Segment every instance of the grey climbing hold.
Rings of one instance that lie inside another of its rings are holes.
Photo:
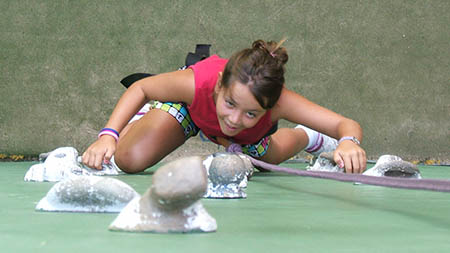
[[[422,177],[420,172],[416,165],[406,161],[402,160],[400,157],[392,155],[384,155],[379,158],[374,166],[363,173],[363,175],[374,176],[400,177],[403,178],[412,178],[421,179]]]
[[[246,198],[246,194],[244,190],[247,186],[248,179],[253,175],[254,168],[250,160],[246,156],[223,152],[219,152],[207,157],[204,163],[207,168],[208,174],[208,190],[204,197],[207,198]]]
[[[312,163],[314,164],[311,166],[307,166],[307,170],[310,171],[317,171],[336,172],[344,172],[344,168],[340,168],[334,161],[333,156],[333,152],[322,152]]]
[[[47,153],[40,154],[39,159],[40,159],[40,163],[31,166],[24,176],[24,181],[33,181],[42,182],[46,181],[51,182],[57,182],[69,178],[73,178],[77,176],[84,175],[86,176],[91,175],[101,176],[106,175],[117,175],[121,173],[120,169],[115,164],[113,159],[111,160],[111,164],[103,164],[101,170],[92,169],[82,164],[80,155],[78,157],[78,151],[72,147],[61,147]]]
[[[70,212],[119,212],[133,199],[140,195],[127,184],[119,180],[111,178],[94,176],[78,176],[78,177],[66,179],[55,184],[49,191],[44,198],[40,200],[36,207],[36,210],[43,211]]]
[[[116,231],[139,232],[170,233],[213,232],[218,228],[215,219],[209,215],[199,200],[206,193],[207,181],[207,177],[205,169],[202,164],[203,160],[200,156],[182,158],[168,163],[159,168],[154,174],[152,178],[152,185],[141,198],[135,198],[125,207],[109,227],[110,230]]]
[[[406,178],[415,178],[420,179],[422,178],[419,170],[416,165],[406,161],[402,160],[400,157],[392,155],[382,155],[377,161],[375,165],[371,168],[366,170],[362,175],[375,176],[399,177]],[[306,170],[315,171],[340,172],[344,172],[344,168],[339,168],[333,159],[333,152],[324,152],[319,155],[315,161],[313,166],[308,166]]]
[[[241,184],[242,187],[246,187],[248,182],[253,175],[255,168],[252,163],[248,156],[243,154],[241,154],[237,155],[241,158],[244,163],[244,168],[246,172],[246,180],[244,179]]]

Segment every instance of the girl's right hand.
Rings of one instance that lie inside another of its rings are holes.
[[[106,135],[102,135],[99,139],[89,146],[87,150],[82,154],[82,160],[83,164],[91,168],[94,168],[98,170],[102,170],[102,163],[109,163],[112,156],[115,152],[116,148],[116,140],[112,136]]]

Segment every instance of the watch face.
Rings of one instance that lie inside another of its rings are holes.
[[[359,145],[360,144],[359,140],[355,137],[352,137],[351,140],[357,144]]]

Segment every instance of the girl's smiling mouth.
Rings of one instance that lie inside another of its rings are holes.
[[[234,126],[226,122],[224,122],[226,127],[230,130],[233,131],[235,131],[240,127]]]

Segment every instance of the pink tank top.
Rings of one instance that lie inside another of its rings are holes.
[[[195,93],[193,101],[191,105],[188,105],[188,109],[191,117],[194,122],[210,140],[216,143],[215,137],[222,137],[239,144],[253,144],[261,140],[274,124],[271,121],[270,111],[269,109],[254,127],[242,131],[238,134],[236,136],[230,137],[223,134],[220,128],[216,112],[216,106],[213,97],[214,88],[218,78],[218,73],[223,71],[228,60],[221,58],[216,55],[214,55],[189,67],[194,71],[195,83]]]

